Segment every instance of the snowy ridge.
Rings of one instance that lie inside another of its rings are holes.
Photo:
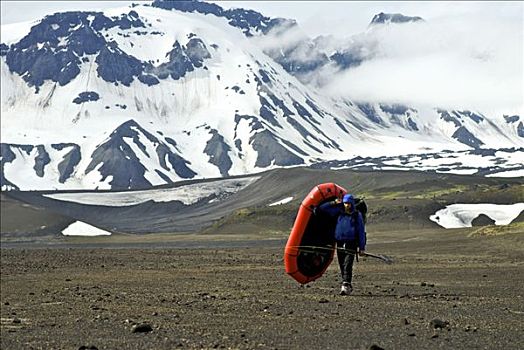
[[[264,17],[252,11],[234,10],[227,12],[200,4],[205,10],[165,9],[148,6],[112,9],[104,12],[70,12],[48,16],[36,23],[2,26],[2,55],[0,59],[2,112],[0,175],[2,190],[67,189],[142,189],[188,179],[222,177],[252,173],[273,168],[331,162],[358,157],[400,157],[405,154],[437,153],[447,149],[460,152],[472,149],[517,147],[512,155],[516,160],[498,164],[497,170],[516,170],[523,157],[524,126],[521,116],[490,116],[470,111],[449,111],[411,106],[357,103],[327,96],[312,85],[306,85],[294,76],[283,61],[276,61],[249,37],[267,35],[270,27],[295,28],[295,22]]]
[[[524,148],[517,149],[513,148],[511,149],[485,149],[458,151],[446,150],[442,152],[418,154],[406,154],[398,156],[364,157],[359,156],[348,160],[344,160],[321,162],[313,165],[314,168],[347,169],[362,170],[403,170],[434,171],[438,173],[445,173],[465,175],[479,175],[493,177],[521,177],[524,171]]]

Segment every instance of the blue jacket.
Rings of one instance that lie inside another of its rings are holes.
[[[359,245],[360,250],[365,250],[366,242],[366,237],[363,219],[361,213],[359,212],[349,214],[345,212],[343,204],[335,204],[328,202],[319,206],[318,209],[322,212],[333,217],[337,217],[337,224],[335,230],[335,239],[338,241],[348,241],[357,240]],[[356,208],[353,201],[352,208]]]

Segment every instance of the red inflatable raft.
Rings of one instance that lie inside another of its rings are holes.
[[[333,183],[325,183],[314,187],[302,202],[285,249],[284,262],[286,272],[299,283],[304,284],[313,281],[321,276],[326,270],[333,259],[335,248],[335,243],[334,234],[336,223],[336,219],[322,214],[313,215],[313,208],[328,201],[331,201],[338,198],[342,199],[343,195],[347,193],[345,189]]]

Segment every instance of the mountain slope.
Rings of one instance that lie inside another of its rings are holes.
[[[152,8],[141,8],[140,28],[157,20],[167,24],[145,34],[131,26],[118,26],[120,18],[138,18],[137,11],[129,11],[127,16],[106,16],[100,13],[69,13],[50,16],[31,29],[30,34],[9,47],[2,69],[4,111],[7,116],[3,139],[16,140],[8,145],[21,144],[34,145],[34,139],[42,138],[75,144],[82,149],[83,158],[76,171],[85,168],[86,175],[95,170],[91,157],[100,158],[102,145],[104,149],[121,147],[124,135],[119,128],[132,120],[136,127],[144,125],[143,134],[168,135],[192,163],[191,169],[173,169],[179,178],[190,178],[197,173],[201,176],[228,175],[230,170],[239,173],[260,167],[302,164],[309,151],[318,154],[323,147],[340,152],[340,148],[326,136],[324,141],[313,135],[323,133],[312,120],[322,117],[310,106],[316,106],[309,96],[312,92],[284,72],[245,40],[242,34],[218,21],[210,24],[197,16],[183,15]],[[71,72],[66,78],[59,74],[42,75],[46,65],[55,66],[57,61],[46,63],[49,55],[58,52],[73,60],[62,59],[63,67],[58,72]],[[84,33],[104,41],[103,45],[93,45],[92,50],[76,50],[75,44]],[[18,130],[20,123],[33,126],[33,130]],[[101,137],[111,131],[111,143]],[[200,37],[190,29],[194,27],[201,29]],[[8,167],[11,159],[5,158],[3,165]],[[64,136],[64,128],[74,132]],[[54,29],[53,35],[40,35]],[[74,29],[61,33],[63,27]],[[244,46],[235,45],[235,41],[243,42]],[[160,39],[151,44],[151,37]],[[152,49],[163,45],[165,50]],[[312,140],[300,140],[307,135]],[[121,186],[119,180],[111,186]],[[80,136],[86,142],[77,142]],[[44,143],[40,148],[50,146]]]
[[[156,1],[154,6],[138,6],[98,12],[68,12],[51,15],[35,23],[2,26],[3,42],[1,49],[2,139],[0,173],[2,189],[146,188],[186,179],[217,177],[252,173],[276,167],[306,165],[323,161],[342,160],[362,155],[377,156],[442,150],[448,148],[459,150],[483,147],[513,147],[523,140],[514,127],[523,124],[519,116],[508,117],[502,124],[478,113],[463,111],[424,110],[398,105],[356,103],[324,96],[322,91],[301,82],[265,52],[252,37],[265,35],[272,28],[296,28],[295,21],[268,18],[254,12],[238,9],[225,11],[212,4],[167,3],[169,8]]]
[[[270,228],[288,231],[293,224],[300,203],[313,187],[322,182],[335,182],[359,196],[365,196],[369,206],[368,219],[372,232],[379,230],[390,231],[394,227],[404,230],[419,230],[423,228],[438,227],[429,217],[438,210],[455,203],[486,203],[507,204],[518,203],[524,200],[522,191],[524,179],[500,179],[458,175],[414,172],[332,170],[297,167],[292,169],[276,169],[250,176],[201,180],[191,180],[181,184],[146,190],[116,191],[53,191],[49,192],[19,191],[10,192],[7,196],[38,207],[42,207],[69,218],[87,223],[108,231],[137,234],[154,233],[192,232],[209,229],[214,232],[230,232],[238,224],[238,232],[245,235],[253,230],[262,230],[267,233]]]

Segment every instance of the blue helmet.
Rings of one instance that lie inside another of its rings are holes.
[[[343,197],[342,202],[345,203],[349,203],[353,205],[354,205],[355,200],[354,199],[353,195],[351,194],[345,194]]]

